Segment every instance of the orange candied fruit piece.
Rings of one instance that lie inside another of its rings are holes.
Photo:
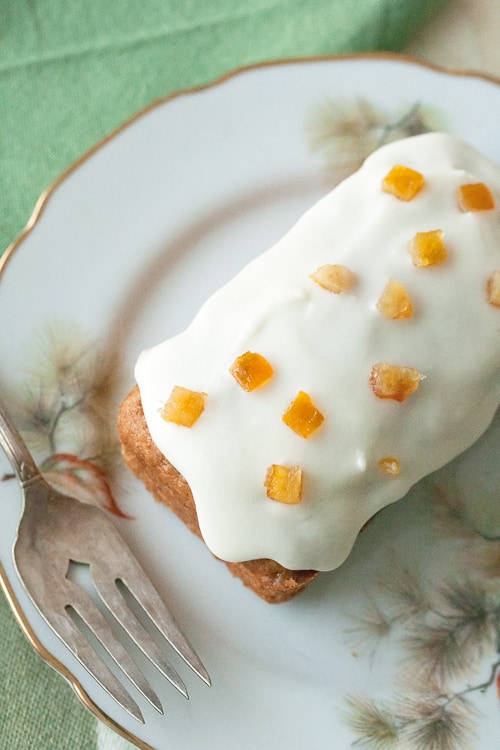
[[[395,477],[399,476],[400,472],[400,463],[398,459],[393,457],[385,457],[380,459],[378,463],[380,469],[388,475],[388,476]]]
[[[412,303],[409,295],[405,287],[400,283],[394,279],[390,279],[387,284],[376,306],[379,311],[386,317],[390,319],[406,319],[411,317],[414,312]]]
[[[489,304],[496,307],[500,307],[500,271],[496,269],[490,276],[487,281],[486,288],[487,297]]]
[[[243,390],[250,392],[264,385],[273,375],[273,369],[269,362],[260,354],[248,351],[235,360],[229,369],[231,373]]]
[[[442,230],[434,230],[425,232],[417,232],[410,245],[410,254],[414,265],[418,267],[424,267],[439,264],[445,261],[448,256],[447,250],[443,240],[443,234]]]
[[[314,273],[310,274],[310,278],[328,291],[338,294],[349,291],[353,287],[356,282],[356,276],[351,270],[344,266],[339,264],[326,264],[318,268]]]
[[[489,188],[483,183],[472,183],[459,186],[457,193],[458,203],[459,207],[462,212],[477,212],[495,209],[495,201]]]
[[[373,365],[370,376],[370,384],[373,391],[376,396],[381,399],[390,399],[402,402],[418,389],[420,382],[424,377],[419,371],[411,367],[403,366],[397,366],[384,362]]]
[[[271,499],[282,503],[291,504],[297,504],[300,502],[302,493],[302,469],[297,465],[291,467],[274,464],[272,464],[267,470],[264,482],[266,488],[267,496]]]
[[[190,427],[194,424],[203,412],[205,407],[205,398],[206,394],[200,392],[194,391],[178,386],[174,386],[168,399],[165,403],[161,411],[161,416],[165,421],[174,423],[181,426]]]
[[[320,427],[324,420],[324,416],[317,408],[308,394],[300,390],[294,400],[292,401],[282,417],[283,422],[301,437],[307,439]]]
[[[382,190],[393,195],[400,200],[407,201],[411,200],[421,191],[425,184],[425,179],[421,173],[406,166],[400,165],[395,165],[385,177],[382,182]]]

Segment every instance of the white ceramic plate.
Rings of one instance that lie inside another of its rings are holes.
[[[133,383],[132,368],[138,351],[183,329],[205,298],[255,255],[277,240],[302,212],[381,141],[427,129],[451,130],[500,162],[500,87],[496,82],[468,74],[443,72],[412,61],[389,56],[364,56],[274,64],[241,71],[212,86],[158,103],[128,124],[64,175],[40,202],[28,229],[2,259],[0,289],[0,326],[1,379],[28,415],[54,419],[62,407],[56,396],[61,384],[70,400],[101,387],[100,417],[113,423],[116,407]],[[71,680],[85,704],[140,747],[217,750],[377,747],[496,749],[500,730],[497,639],[500,626],[500,515],[498,511],[498,424],[482,442],[450,468],[418,486],[409,497],[382,512],[360,537],[349,560],[336,572],[321,575],[302,596],[284,605],[267,605],[245,590],[168,511],[158,506],[123,468],[111,476],[117,506],[136,520],[115,519],[207,665],[214,684],[210,690],[181,667],[191,695],[189,703],[146,667],[166,710],[163,718],[139,699],[147,723],[142,727],[125,714],[65,651],[30,604],[13,570],[11,551],[20,511],[19,493],[13,480],[0,485],[0,554],[2,583],[24,628],[44,657]],[[86,403],[63,414],[50,444],[37,443],[37,460],[61,451],[106,462]],[[72,466],[65,462],[54,467],[64,483]],[[101,488],[91,466],[83,465],[93,488]],[[96,360],[110,378],[103,384]],[[1,455],[0,476],[10,469]],[[109,365],[103,354],[117,357]]]

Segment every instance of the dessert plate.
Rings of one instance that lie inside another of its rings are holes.
[[[282,62],[238,71],[207,87],[162,100],[132,120],[63,175],[40,200],[26,230],[0,260],[0,319],[10,322],[0,328],[0,380],[27,439],[49,477],[85,501],[106,506],[200,654],[214,682],[211,690],[185,675],[191,699],[186,701],[143,665],[165,708],[163,717],[144,704],[144,727],[125,714],[89,677],[61,645],[32,606],[14,573],[11,552],[20,513],[20,495],[3,454],[0,458],[0,548],[1,583],[22,628],[40,654],[67,679],[90,710],[140,748],[230,750],[325,748],[470,748],[482,750],[497,747],[499,732],[500,541],[498,419],[475,448],[414,488],[405,499],[381,512],[359,537],[350,558],[338,571],[320,575],[304,594],[287,604],[268,605],[244,589],[168,511],[156,504],[122,466],[114,423],[117,406],[133,384],[133,367],[138,351],[183,330],[206,297],[281,236],[302,212],[385,141],[433,129],[448,130],[500,162],[498,82],[466,73],[449,73],[406,58],[373,55]]]

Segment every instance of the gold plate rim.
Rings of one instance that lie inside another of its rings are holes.
[[[41,216],[50,198],[57,188],[85,162],[112,140],[153,110],[182,96],[206,91],[242,74],[263,69],[290,65],[357,60],[384,60],[392,62],[399,62],[420,67],[454,77],[469,77],[500,85],[500,77],[479,71],[457,68],[450,68],[411,55],[387,52],[367,52],[295,57],[263,61],[231,69],[209,82],[177,90],[154,100],[125,120],[72,163],[41,193],[25,226],[18,236],[8,246],[0,257],[0,277],[11,256],[33,229]]]

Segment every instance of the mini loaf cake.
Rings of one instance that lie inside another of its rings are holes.
[[[204,304],[187,331],[141,354],[135,369],[137,385],[121,407],[119,426],[125,461],[157,499],[169,506],[245,584],[267,601],[284,601],[302,590],[318,572],[335,569],[346,559],[361,528],[380,509],[405,495],[412,485],[465,450],[488,428],[500,401],[500,169],[468,145],[446,134],[428,134],[388,144],[367,159],[362,168],[309,210],[282,240],[247,266]]]

